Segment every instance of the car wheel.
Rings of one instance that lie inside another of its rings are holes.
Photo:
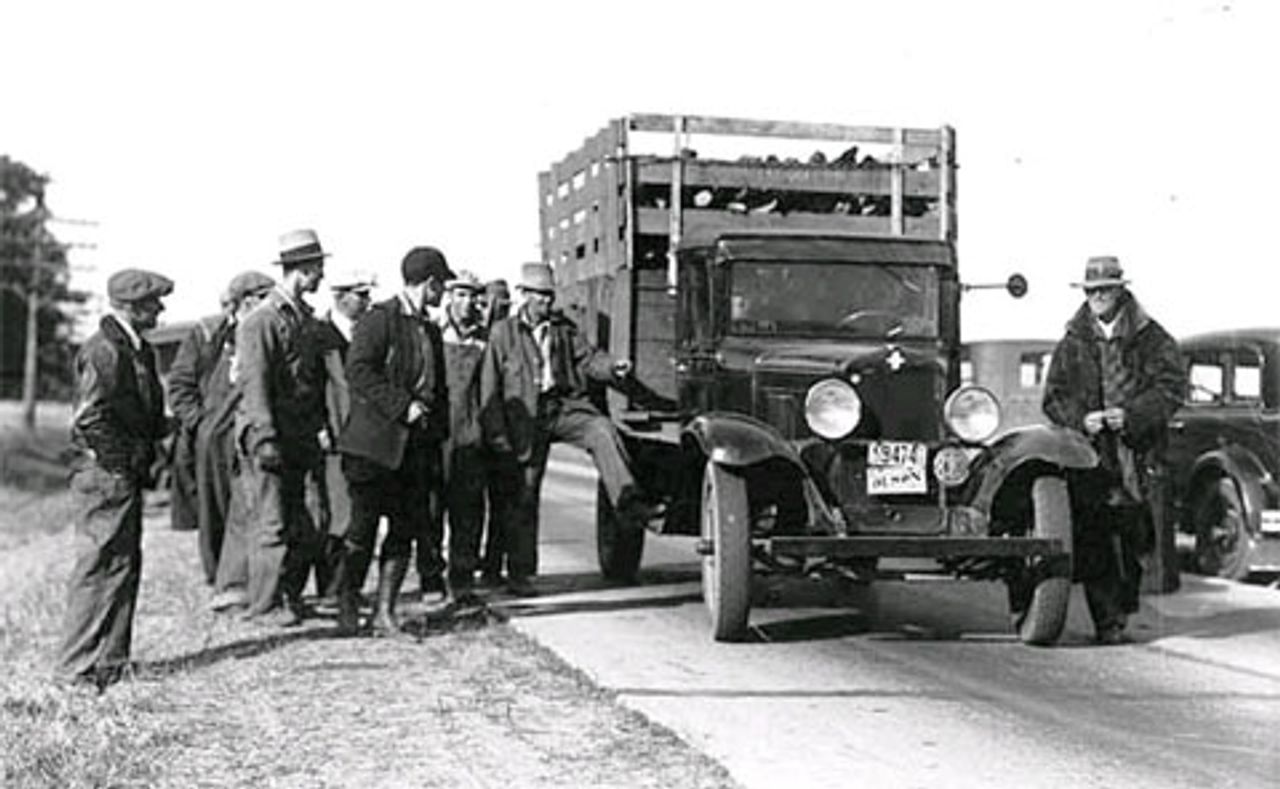
[[[1047,574],[1036,582],[1028,607],[1017,625],[1020,640],[1029,645],[1046,646],[1055,643],[1060,637],[1065,625],[1071,589],[1070,573],[1068,568],[1066,573],[1057,572]],[[1070,504],[1066,481],[1057,477],[1040,477],[1033,483],[1032,492],[1034,520],[1033,533],[1037,538],[1055,538],[1061,541],[1069,557],[1072,551],[1072,526]]]
[[[701,521],[701,536],[711,547],[710,553],[702,557],[702,587],[704,600],[710,616],[712,635],[716,641],[738,641],[746,636],[749,616],[752,574],[751,565],[750,513],[745,478],[709,461],[704,472]]]
[[[1239,580],[1248,574],[1247,550],[1248,540],[1247,518],[1238,485],[1232,476],[1223,476],[1204,487],[1198,495],[1193,506],[1195,534],[1195,556],[1197,570],[1203,574]]]
[[[596,513],[597,526],[596,533],[598,562],[603,577],[612,581],[627,583],[635,582],[643,554],[645,530],[622,525],[610,501],[603,484],[598,484]]]

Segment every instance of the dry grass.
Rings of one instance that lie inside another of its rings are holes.
[[[289,631],[266,630],[208,613],[192,533],[173,532],[150,517],[144,542],[144,573],[135,631],[133,676],[101,695],[54,686],[47,678],[64,608],[63,585],[69,562],[65,496],[5,491],[0,501],[21,502],[0,509],[0,578],[0,740],[0,785],[7,787],[209,787],[259,785],[290,787],[516,786],[719,787],[733,785],[725,771],[666,731],[623,709],[576,671],[490,615],[457,621],[423,618],[415,636],[392,639],[338,639],[326,619]]]

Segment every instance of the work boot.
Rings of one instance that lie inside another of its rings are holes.
[[[363,586],[368,567],[369,554],[359,551],[348,551],[341,555],[335,574],[335,582],[338,611],[337,616],[337,626],[340,633],[353,634],[359,631],[359,610],[361,603],[360,591]]]
[[[400,629],[395,611],[398,595],[408,569],[409,557],[393,557],[380,561],[376,608],[372,624],[375,635],[396,635]]]

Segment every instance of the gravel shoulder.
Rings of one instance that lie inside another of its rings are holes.
[[[322,619],[293,630],[265,630],[206,612],[207,590],[199,579],[194,534],[172,532],[153,510],[145,530],[143,582],[135,631],[136,676],[99,696],[58,690],[48,682],[48,667],[61,619],[69,533],[64,531],[0,543],[0,657],[9,669],[0,681],[0,762],[5,786],[310,787],[484,787],[490,786],[723,787],[735,785],[725,770],[667,730],[620,706],[586,677],[491,614],[455,621],[422,619],[414,634],[395,639],[335,638],[332,621]]]

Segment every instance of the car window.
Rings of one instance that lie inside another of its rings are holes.
[[[1225,386],[1225,369],[1221,362],[1202,359],[1193,359],[1189,369],[1189,402],[1198,404],[1215,403],[1222,402]]]
[[[1253,402],[1260,402],[1262,398],[1261,383],[1262,362],[1257,353],[1251,349],[1239,349],[1233,353],[1234,359],[1232,385],[1233,399],[1238,401]]]

